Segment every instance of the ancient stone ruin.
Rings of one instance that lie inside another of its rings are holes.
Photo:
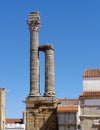
[[[26,130],[58,130],[57,124],[57,98],[55,97],[54,86],[54,49],[52,45],[53,44],[47,44],[39,45],[39,41],[38,34],[40,26],[40,16],[39,12],[31,12],[29,16],[29,18],[27,22],[29,26],[30,34],[30,90],[29,95],[26,99],[25,104],[26,102]],[[39,73],[40,68],[39,57],[39,52],[42,51],[43,51],[45,55],[45,89],[44,89],[45,91],[43,95],[41,97],[40,92],[40,71]]]

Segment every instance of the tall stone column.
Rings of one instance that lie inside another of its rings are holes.
[[[30,94],[26,99],[24,102],[26,103],[26,125],[25,130],[58,130],[57,113],[57,106],[58,102],[56,96],[55,98],[54,89],[54,50],[51,44],[38,45],[38,33],[40,25],[40,20],[39,13],[35,12],[31,12],[33,13],[30,13],[30,17],[28,21],[28,23],[30,31]],[[39,51],[43,51],[45,55],[45,91],[43,96],[38,96],[40,95],[39,84],[39,54],[38,56]]]
[[[4,88],[0,88],[0,130],[5,130],[5,122],[6,108],[6,89]]]
[[[27,22],[29,26],[30,34],[30,92],[29,96],[39,96],[40,94],[40,90],[39,85],[40,87],[39,82],[39,62],[38,47],[38,42],[39,44],[38,37],[38,33],[40,26],[40,17],[38,12],[31,12],[29,16],[30,16],[28,21]]]
[[[55,96],[54,87],[54,50],[52,44],[41,44],[43,45],[39,45],[39,51],[43,51],[45,54],[45,89],[44,96]]]
[[[44,96],[55,96],[54,89],[54,50],[52,46],[53,45],[49,46],[48,47],[45,51],[45,91]]]

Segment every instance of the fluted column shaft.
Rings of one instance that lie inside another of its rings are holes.
[[[28,21],[29,28],[30,30],[30,95],[28,96],[39,96],[40,94],[39,75],[39,62],[38,47],[38,42],[39,44],[38,37],[38,33],[40,25],[39,17],[39,13],[37,12],[32,12],[30,15],[30,19]]]
[[[45,91],[44,96],[54,96],[55,95],[54,90],[54,49],[52,48],[48,49],[46,49],[45,52]]]

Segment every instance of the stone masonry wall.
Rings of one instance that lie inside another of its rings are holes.
[[[53,102],[52,101],[47,103],[44,99],[44,102],[43,99],[40,103],[40,101],[31,101],[31,105],[32,103],[34,107],[32,107],[28,104],[30,104],[29,101],[30,103],[29,99],[30,100],[29,98],[26,103],[26,122],[27,122],[26,126],[26,130],[58,130],[57,114],[56,108],[57,110],[57,104]]]

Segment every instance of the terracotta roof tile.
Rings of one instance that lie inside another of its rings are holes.
[[[61,104],[62,105],[71,105],[69,106],[74,105],[78,105],[79,103],[79,99],[73,99],[63,98],[59,98],[58,100]]]
[[[83,77],[100,77],[100,68],[96,69],[86,69],[83,74]]]
[[[23,119],[21,118],[7,118],[6,120],[6,124],[12,124],[21,123],[19,124],[23,123]]]
[[[83,92],[80,96],[80,98],[84,98],[87,97],[85,98],[92,97],[100,97],[100,91],[91,91],[87,92]]]
[[[57,111],[78,111],[78,106],[58,106]]]

